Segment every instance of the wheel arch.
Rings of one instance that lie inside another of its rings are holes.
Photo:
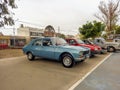
[[[115,49],[114,50],[113,53],[114,51],[115,53],[116,49],[115,47],[110,45],[111,46],[107,46],[107,49],[109,51],[108,49],[111,48]]]
[[[60,54],[59,58],[60,62],[62,60],[62,56],[65,54],[67,54],[71,55],[71,56],[73,59],[74,61],[74,58],[72,54],[68,52],[64,52]]]
[[[113,46],[109,45],[108,47],[107,45],[107,48],[111,47],[115,49],[117,49]]]
[[[30,51],[27,51],[26,54],[30,53],[34,54]]]

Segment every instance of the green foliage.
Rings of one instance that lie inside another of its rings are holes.
[[[120,26],[118,25],[115,26],[115,30],[116,32],[114,33],[119,34],[120,34]]]
[[[101,35],[102,31],[105,29],[105,25],[100,22],[94,21],[92,22],[88,22],[81,27],[79,28],[79,32],[82,34],[83,38],[94,38]]]
[[[63,34],[58,34],[58,37],[65,39],[65,35]]]
[[[13,12],[8,9],[11,8],[13,9],[18,7],[16,6],[15,1],[16,0],[1,0],[0,5],[0,27],[3,27],[5,25],[14,25],[14,21],[12,17],[14,14]]]

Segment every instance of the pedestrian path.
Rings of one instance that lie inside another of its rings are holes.
[[[75,86],[74,90],[120,90],[120,52],[115,52],[117,53],[114,53],[104,62],[96,69],[87,77],[76,87]]]

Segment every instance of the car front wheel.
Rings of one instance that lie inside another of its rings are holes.
[[[63,54],[65,55],[62,55],[62,62],[63,66],[69,68],[73,66],[74,65],[74,61],[71,55],[67,54]]]
[[[86,59],[82,60],[79,62],[84,62],[85,60]]]
[[[109,52],[115,52],[116,51],[114,47],[108,47],[107,50]]]
[[[27,58],[31,61],[33,61],[35,57],[30,51],[28,54],[27,52]]]

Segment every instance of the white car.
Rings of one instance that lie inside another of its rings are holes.
[[[100,46],[105,49],[107,49],[108,52],[115,52],[116,50],[120,50],[120,43],[116,42],[108,42],[103,38],[95,38],[94,41],[95,44]]]

